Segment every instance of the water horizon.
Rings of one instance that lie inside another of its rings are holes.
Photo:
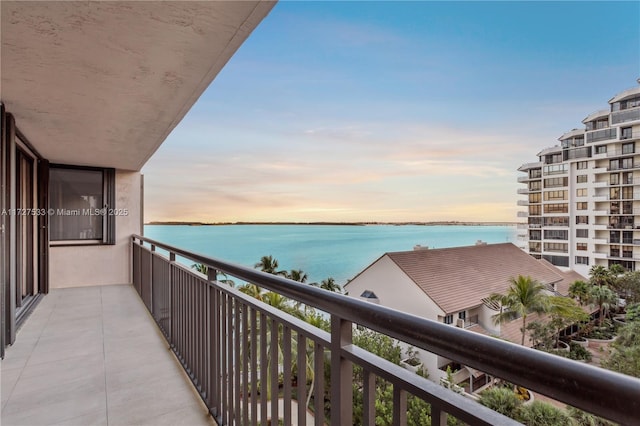
[[[449,224],[443,225],[399,224],[224,224],[199,226],[178,224],[145,224],[144,229],[146,237],[196,253],[224,261],[252,267],[264,256],[272,256],[279,261],[279,270],[302,269],[308,276],[308,282],[319,282],[329,277],[333,277],[338,284],[343,285],[385,253],[412,250],[417,245],[426,246],[432,249],[474,245],[478,240],[490,243],[516,242],[516,226],[512,224],[492,225]]]

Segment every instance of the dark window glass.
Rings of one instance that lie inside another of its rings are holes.
[[[50,241],[93,241],[112,244],[115,236],[114,217],[108,215],[109,208],[113,208],[111,201],[114,194],[115,180],[114,171],[110,169],[88,169],[52,166],[50,170],[49,188],[50,206]]]

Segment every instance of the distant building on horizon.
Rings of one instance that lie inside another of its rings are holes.
[[[487,300],[492,293],[504,294],[510,286],[510,279],[520,275],[529,276],[546,286],[549,294],[567,296],[570,283],[586,278],[572,271],[563,271],[543,259],[535,259],[511,243],[489,244],[480,242],[473,246],[437,249],[416,247],[411,251],[385,253],[345,285],[345,289],[351,296],[415,315],[479,333],[499,337],[519,344],[521,340],[521,320],[517,319],[504,324],[494,324],[493,317],[501,308]],[[418,351],[431,379],[436,380],[446,377],[446,366],[453,366],[452,371],[458,370],[454,378],[457,383],[478,373],[458,365],[451,360],[425,351]],[[541,318],[536,314],[530,314],[531,321]],[[528,336],[525,344],[531,346]]]
[[[538,152],[538,161],[521,165],[518,170],[526,174],[517,179],[527,187],[518,189],[519,193],[528,198],[517,203],[527,209],[519,212],[517,216],[527,221],[520,224],[518,237],[522,248],[534,257],[545,259],[555,266],[572,269],[585,276],[593,265],[610,266],[618,263],[630,272],[640,268],[640,149],[635,149],[640,136],[640,86],[622,92],[609,99],[609,108],[591,113],[583,120],[584,128],[570,130],[559,138],[560,144]]]

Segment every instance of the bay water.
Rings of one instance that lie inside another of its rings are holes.
[[[228,225],[202,226],[175,225],[145,225],[144,230],[146,237],[186,250],[225,261],[252,267],[265,255],[270,255],[277,259],[281,270],[301,269],[308,274],[308,282],[318,282],[332,276],[338,285],[343,285],[386,252],[412,250],[416,244],[433,248],[441,248],[473,245],[479,240],[489,243],[516,242],[516,227],[512,225],[497,226],[419,225]]]

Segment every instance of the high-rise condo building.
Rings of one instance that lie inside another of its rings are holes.
[[[526,210],[518,212],[518,217],[525,218],[527,222],[519,224],[519,237],[525,250],[536,258],[543,258],[557,266],[570,268],[585,276],[593,265],[609,266],[620,263],[626,270],[640,269],[640,86],[619,93],[609,100],[609,108],[590,113],[583,121],[584,127],[567,132],[559,138],[560,145],[544,149],[537,154],[538,161],[522,165],[518,170],[526,174],[517,179],[526,186],[517,190],[519,194],[526,195],[527,199],[518,201],[518,206],[525,206]]]

